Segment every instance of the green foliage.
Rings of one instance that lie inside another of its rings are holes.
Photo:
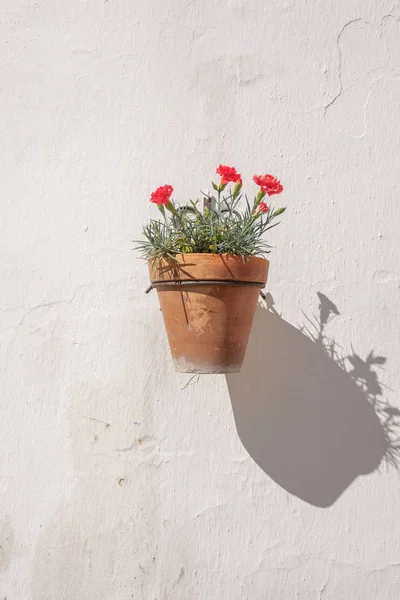
[[[246,196],[245,200],[236,188],[233,193],[221,198],[221,190],[218,190],[218,200],[214,209],[206,208],[201,212],[197,206],[197,202],[190,202],[190,206],[177,208],[172,203],[167,214],[163,206],[159,207],[163,220],[152,219],[143,229],[143,239],[137,242],[137,248],[145,258],[158,260],[164,257],[173,258],[176,254],[189,253],[205,253],[238,255],[244,257],[268,254],[270,246],[266,242],[263,237],[266,232],[279,223],[274,221],[276,217],[284,212],[284,208],[275,209],[271,208],[265,213],[255,212],[257,207],[260,203],[260,199],[256,197],[251,206]]]

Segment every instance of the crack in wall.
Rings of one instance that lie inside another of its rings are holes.
[[[342,72],[342,54],[340,46],[340,40],[343,34],[347,27],[356,22],[365,22],[360,18],[356,18],[349,21],[343,26],[336,39],[336,43],[338,51],[339,58],[338,71],[339,87],[339,91],[334,97],[324,108],[324,116],[326,115],[326,111],[331,107],[342,94],[344,90],[343,91]]]
[[[24,320],[34,312],[42,308],[49,308],[53,306],[65,304],[71,304],[74,300],[76,296],[76,291],[73,296],[69,299],[58,300],[47,303],[42,303],[35,306],[34,306],[25,313],[22,317],[19,323],[20,327],[23,324]]]
[[[352,19],[345,23],[336,38],[336,44],[338,52],[338,70],[339,90],[335,95],[324,107],[324,119],[326,120],[328,112],[346,92],[353,88],[362,81],[367,79],[373,72],[378,72],[379,76],[375,78],[368,84],[368,88],[366,98],[363,103],[364,123],[364,130],[361,135],[351,136],[359,139],[365,136],[367,132],[366,123],[366,112],[372,93],[372,88],[375,82],[381,79],[390,78],[390,76],[396,73],[398,66],[392,69],[390,73],[384,73],[389,66],[390,60],[390,54],[384,34],[383,28],[384,22],[388,19],[393,19],[397,22],[400,22],[400,18],[392,14],[400,5],[400,4],[395,4],[389,13],[383,16],[378,26],[376,26],[369,22],[359,17]],[[354,23],[362,23],[371,27],[379,31],[379,38],[384,41],[387,58],[386,63],[382,66],[375,67],[359,77],[348,86],[344,88],[342,69],[344,62],[343,53],[341,47],[341,40],[347,28]]]

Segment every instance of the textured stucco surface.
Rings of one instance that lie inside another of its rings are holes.
[[[19,600],[397,600],[400,596],[400,478],[395,468],[400,379],[399,351],[400,99],[400,6],[389,0],[348,0],[303,2],[253,1],[0,0],[1,255],[0,536],[0,599]],[[173,372],[155,293],[144,296],[148,272],[131,248],[151,210],[146,199],[154,186],[171,182],[177,199],[185,199],[207,184],[219,162],[235,165],[247,179],[255,172],[273,172],[283,180],[288,211],[272,236],[269,312],[260,306],[243,374],[205,377],[183,389],[189,377]],[[322,322],[319,336],[306,319]],[[328,337],[337,342],[332,355]]]

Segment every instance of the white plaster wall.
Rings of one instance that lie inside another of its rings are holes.
[[[400,374],[399,354],[400,96],[400,7],[393,0],[275,1],[1,0],[0,58],[1,204],[0,599],[13,600],[397,600],[400,596],[400,479],[396,470]],[[182,390],[189,377],[173,372],[155,292],[146,297],[147,270],[131,249],[143,223],[154,211],[147,201],[152,188],[170,182],[183,202],[209,183],[219,162],[236,166],[248,181],[254,172],[272,172],[282,179],[288,212],[273,235],[269,289],[281,318],[260,307],[243,374],[234,377],[208,376]],[[334,303],[341,315],[332,316],[316,344],[300,330],[327,300]],[[329,335],[339,345],[334,361],[323,349]],[[340,356],[353,356],[338,366]]]

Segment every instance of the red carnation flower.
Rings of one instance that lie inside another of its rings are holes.
[[[216,170],[216,173],[220,175],[221,177],[221,182],[222,184],[226,184],[230,182],[232,182],[236,183],[241,182],[241,175],[237,172],[235,168],[227,166],[220,165]]]
[[[150,200],[151,202],[159,205],[163,205],[167,206],[169,202],[171,195],[173,191],[173,187],[170,185],[165,185],[156,189],[151,195]]]
[[[261,213],[265,213],[269,211],[269,207],[268,206],[265,202],[261,202],[257,207],[254,212],[254,214],[261,212]]]
[[[270,174],[264,175],[253,175],[253,181],[260,187],[262,191],[266,193],[270,196],[272,195],[281,193],[283,191],[283,187],[278,179]]]

